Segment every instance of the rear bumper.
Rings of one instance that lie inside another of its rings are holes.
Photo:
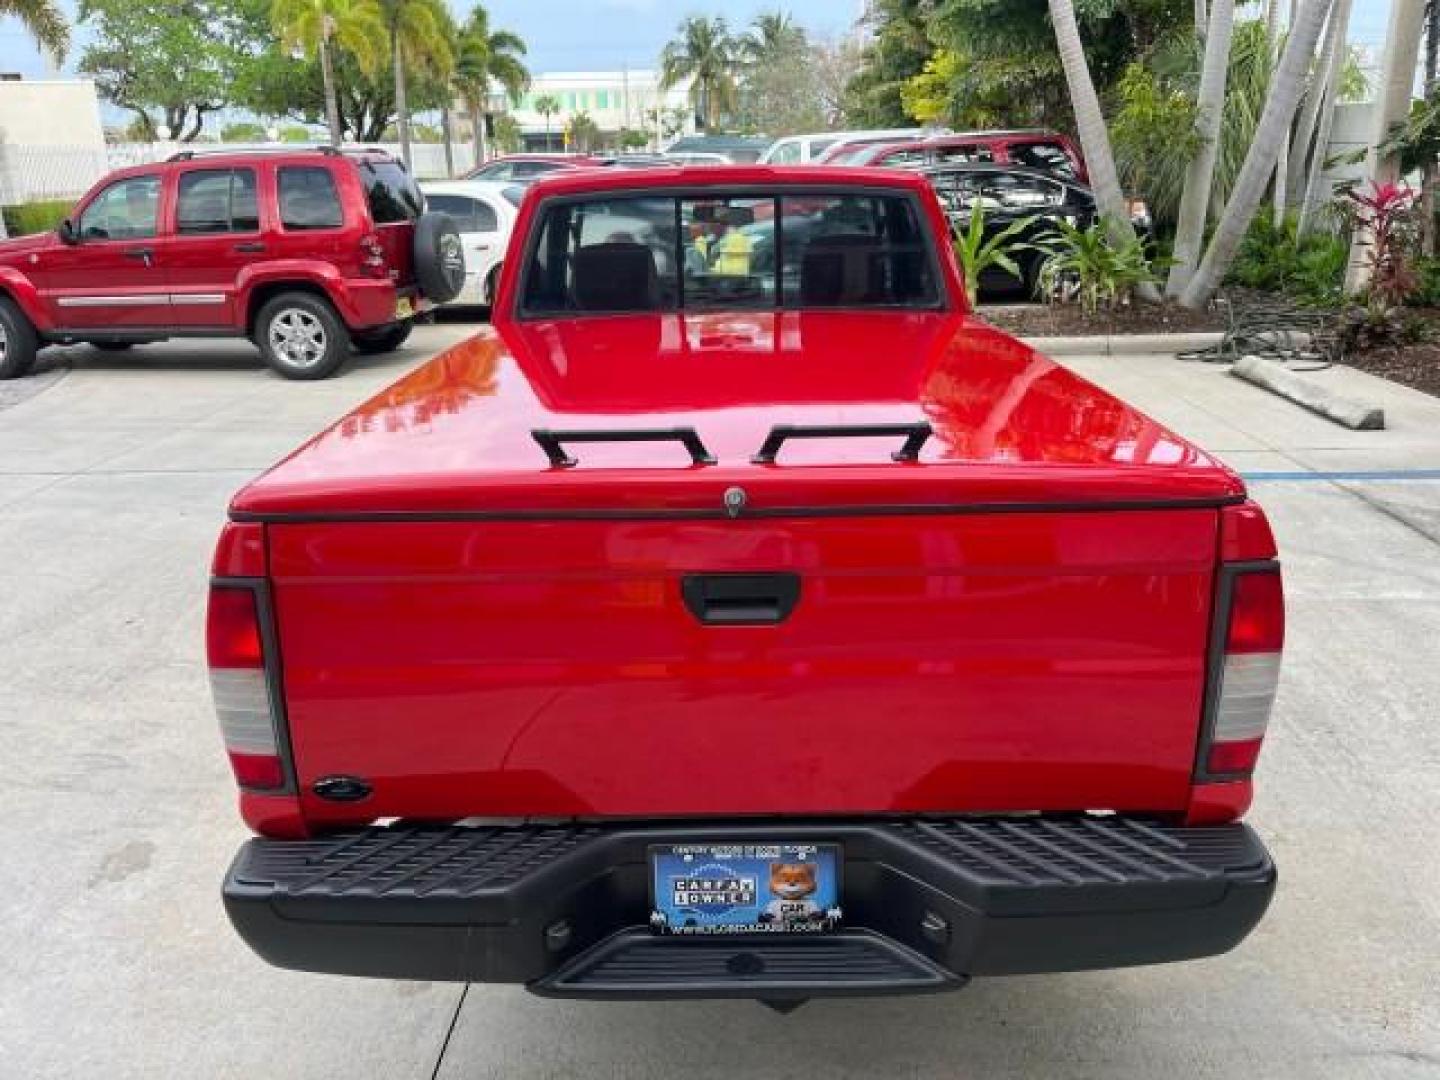
[[[378,827],[319,840],[249,840],[224,880],[224,904],[237,931],[263,959],[284,968],[394,978],[522,983],[541,994],[575,997],[750,997],[778,1000],[840,995],[935,991],[962,985],[970,976],[1083,970],[1191,959],[1225,952],[1239,943],[1262,917],[1274,890],[1276,869],[1255,834],[1245,825],[1182,828],[1117,817],[1071,817],[701,824]],[[650,934],[647,848],[651,844],[745,839],[837,842],[843,846],[844,932],[822,937],[667,938]]]

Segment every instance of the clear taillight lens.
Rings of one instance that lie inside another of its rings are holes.
[[[1246,775],[1253,772],[1267,728],[1278,680],[1284,636],[1283,590],[1278,569],[1239,573],[1232,580],[1226,639],[1206,766],[1209,774]]]
[[[285,786],[273,705],[264,662],[264,647],[254,590],[246,587],[212,587],[207,618],[207,647],[212,693],[221,731],[236,780],[243,788],[271,790]]]

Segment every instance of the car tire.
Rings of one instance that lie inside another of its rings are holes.
[[[483,307],[489,309],[493,308],[501,269],[501,265],[497,264],[490,270],[484,281],[481,298]]]
[[[0,380],[14,379],[26,375],[33,365],[39,346],[38,334],[22,310],[8,298],[0,297]]]
[[[430,212],[422,215],[415,223],[413,260],[417,281],[422,293],[427,299],[437,304],[447,303],[459,295],[465,284],[465,261],[460,235],[451,218],[444,213]]]
[[[135,343],[126,341],[94,341],[90,343],[93,348],[103,352],[121,352],[131,349]]]
[[[309,381],[327,378],[335,373],[348,356],[350,340],[348,331],[327,301],[310,293],[292,292],[278,295],[265,303],[256,319],[255,338],[266,364],[287,379]]]
[[[413,321],[406,321],[376,330],[357,332],[351,335],[352,346],[357,353],[364,355],[373,355],[391,352],[399,348],[409,337],[413,329]]]

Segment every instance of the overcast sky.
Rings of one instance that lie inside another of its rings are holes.
[[[685,13],[723,14],[734,27],[743,27],[759,12],[780,8],[791,13],[798,23],[827,37],[848,31],[862,8],[861,0],[710,0],[692,3],[650,0],[488,0],[493,25],[517,31],[529,46],[528,64],[533,72],[649,68]],[[45,74],[41,59],[16,20],[0,18],[0,71],[18,71],[32,77]],[[1390,0],[1356,0],[1350,30],[1352,41],[1377,49],[1383,41]],[[84,27],[77,29],[72,65],[84,40]],[[468,9],[465,0],[449,0],[458,14]],[[61,5],[73,16],[75,0],[60,0]]]

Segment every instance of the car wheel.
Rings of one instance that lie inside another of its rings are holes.
[[[436,304],[445,304],[460,294],[465,282],[465,258],[460,235],[450,217],[444,213],[431,212],[423,214],[416,222],[414,236],[414,264],[417,281],[424,296]]]
[[[90,343],[95,349],[105,352],[123,352],[133,347],[134,342],[118,341],[94,341]]]
[[[349,334],[327,301],[313,295],[299,292],[281,294],[266,303],[259,313],[256,325],[257,343],[267,364],[284,377],[297,380],[316,380],[329,377],[342,365],[349,351]]]
[[[33,326],[23,312],[10,300],[0,296],[0,380],[17,378],[26,374],[32,366],[39,346],[38,337]]]
[[[398,349],[409,337],[413,328],[413,322],[407,321],[381,329],[351,334],[352,347],[360,354],[369,355],[388,353]]]

